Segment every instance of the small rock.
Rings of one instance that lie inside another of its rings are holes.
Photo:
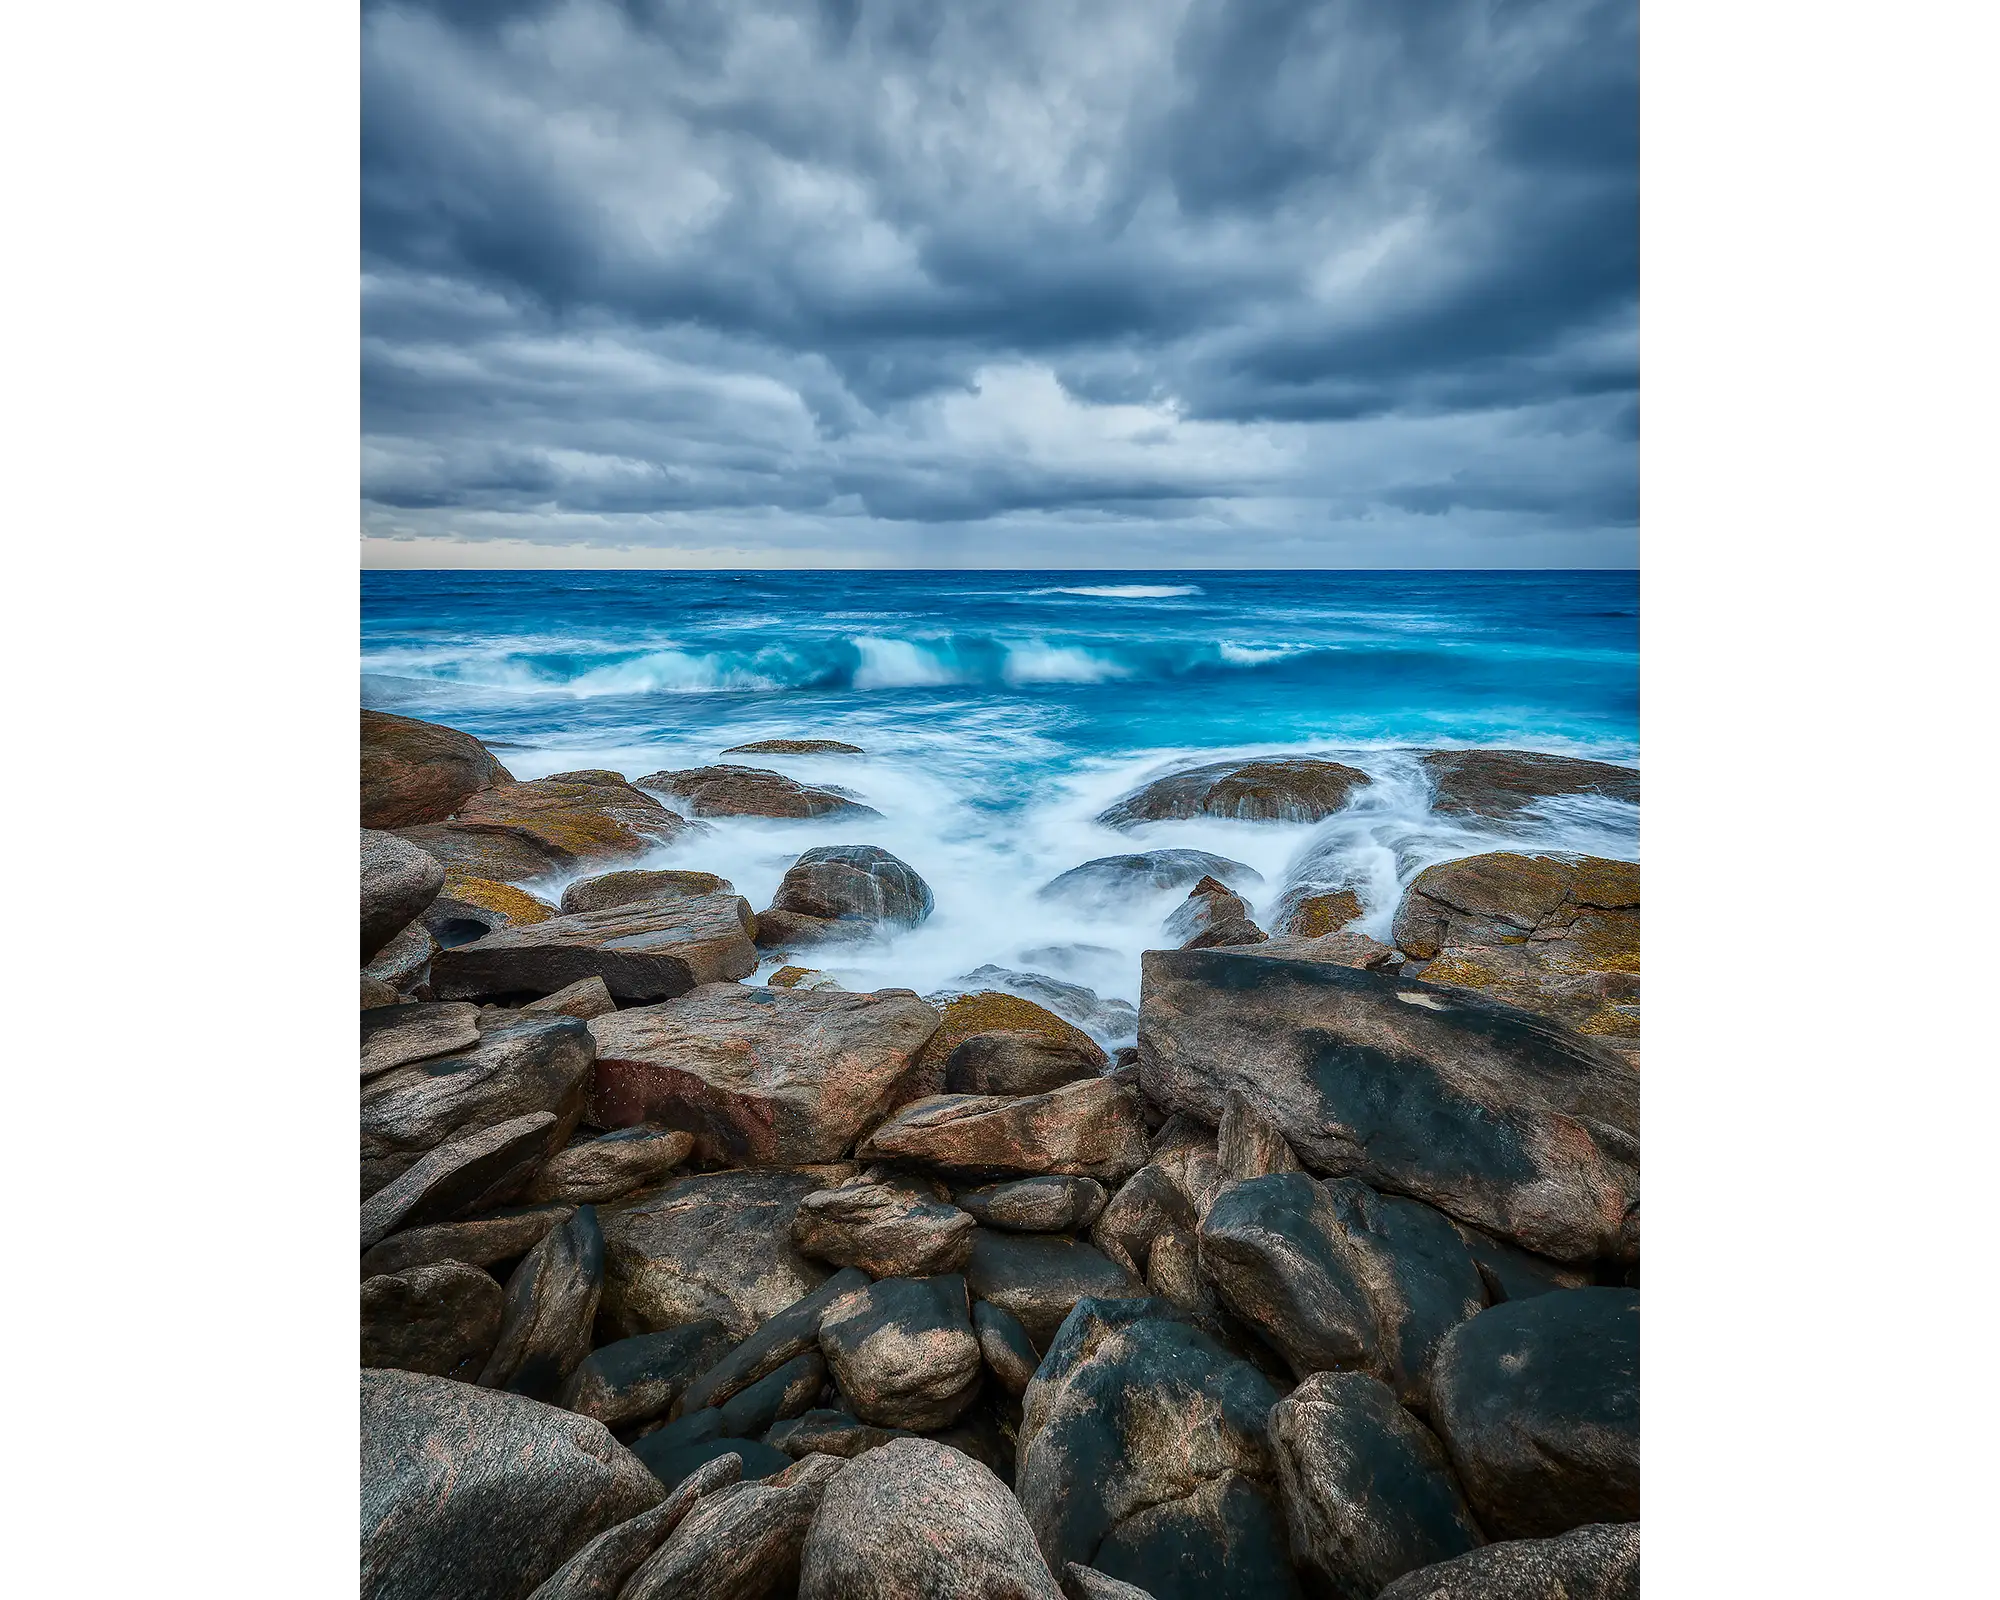
[[[415,845],[386,832],[363,828],[360,832],[360,961],[364,967],[395,935],[422,914],[444,885],[444,866]]]
[[[505,1389],[539,1399],[551,1399],[590,1352],[592,1328],[603,1286],[604,1243],[594,1206],[582,1205],[570,1219],[552,1231],[525,1256],[508,1281],[501,1335],[478,1380],[485,1387]]]
[[[920,1279],[892,1278],[850,1290],[827,1308],[819,1323],[819,1342],[836,1385],[862,1421],[885,1427],[927,1430],[947,1426],[973,1402],[980,1382],[981,1352],[971,1324],[965,1279],[955,1274]]]
[[[1038,1348],[1044,1347],[1080,1300],[1093,1297],[1106,1300],[1137,1299],[1144,1296],[1144,1286],[1136,1277],[1091,1246],[1061,1235],[1019,1234],[978,1229],[965,1273],[972,1294],[1012,1314]]]
[[[744,816],[801,819],[826,817],[879,818],[882,813],[833,791],[809,786],[771,770],[733,765],[719,765],[701,768],[658,772],[637,780],[640,787],[673,795],[684,802],[690,815],[703,818]]]
[[[749,976],[758,963],[752,936],[755,926],[747,902],[734,895],[722,894],[678,900],[652,901],[565,916],[489,934],[477,942],[442,952],[432,963],[432,985],[440,997],[476,999],[515,995],[546,996],[589,976],[600,977],[617,1000],[639,1004],[673,998],[699,985]]]
[[[384,1004],[362,1019],[360,1037],[360,1077],[364,1082],[392,1069],[416,1061],[452,1054],[476,1045],[480,1037],[475,1007],[464,1003],[420,1003]]]
[[[879,1180],[852,1183],[806,1196],[799,1204],[792,1230],[793,1245],[801,1254],[842,1267],[857,1267],[874,1278],[919,1277],[962,1270],[969,1253],[975,1220],[963,1210],[938,1201],[907,1184]]]
[[[1124,829],[1145,822],[1209,816],[1251,821],[1313,822],[1343,808],[1355,792],[1371,783],[1368,775],[1354,768],[1316,758],[1268,758],[1259,760],[1216,762],[1170,774],[1124,797],[1096,819],[1102,825]]]
[[[396,1274],[446,1261],[482,1267],[521,1256],[575,1212],[573,1205],[547,1205],[504,1210],[488,1216],[394,1232],[361,1255],[362,1277]]]
[[[1267,1435],[1278,1471],[1295,1564],[1315,1575],[1330,1594],[1368,1600],[1400,1576],[1471,1550],[1484,1543],[1437,1438],[1398,1404],[1394,1393],[1377,1379],[1355,1372],[1314,1374],[1271,1410]]]
[[[591,1352],[565,1379],[555,1403],[579,1414],[593,1417],[614,1429],[629,1428],[667,1414],[694,1378],[727,1352],[731,1343],[727,1330],[711,1319],[685,1326],[612,1342]]]
[[[360,975],[360,1008],[363,1012],[399,1003],[400,998],[393,987],[380,979],[371,976],[364,971]]]
[[[691,1134],[643,1126],[617,1130],[586,1143],[571,1146],[550,1157],[535,1174],[524,1197],[531,1202],[601,1202],[615,1199],[660,1180],[689,1156],[694,1142]]]
[[[830,1482],[805,1542],[798,1595],[805,1600],[1062,1600],[1018,1503],[994,1473],[962,1453],[930,1439],[895,1439],[855,1461]]]
[[[1227,1180],[1220,1166],[1219,1143],[1213,1125],[1204,1125],[1182,1113],[1175,1112],[1152,1134],[1150,1148],[1154,1165],[1159,1166],[1181,1192],[1198,1221],[1204,1217]]]
[[[1042,1176],[1000,1183],[960,1193],[955,1197],[958,1207],[984,1226],[1022,1232],[1077,1232],[1088,1227],[1105,1207],[1108,1195],[1102,1185],[1087,1177]]]
[[[1095,1077],[1102,1071],[1103,1054],[1092,1045],[1097,1062],[1067,1044],[1056,1044],[1032,1032],[998,1030],[970,1035],[959,1043],[946,1062],[942,1086],[945,1093],[976,1095],[1029,1095],[1047,1092],[1068,1083]]]
[[[1091,1228],[1091,1240],[1104,1254],[1136,1276],[1145,1270],[1149,1248],[1160,1235],[1173,1229],[1192,1230],[1197,1221],[1194,1210],[1164,1165],[1151,1161],[1116,1190]]]
[[[824,971],[788,965],[772,973],[766,980],[766,987],[810,992],[824,990],[843,993],[845,988]]]
[[[1118,1183],[1145,1163],[1148,1154],[1139,1096],[1123,1086],[1102,1078],[1069,1084],[1043,1095],[1016,1097],[938,1095],[907,1104],[867,1136],[857,1151],[861,1159],[907,1161],[964,1176],[1065,1174]]]
[[[734,893],[732,883],[711,873],[687,870],[623,870],[580,879],[569,884],[563,891],[559,907],[563,914],[596,911],[650,900],[692,898],[718,893]]]
[[[401,1274],[369,1277],[361,1284],[361,1365],[365,1368],[397,1368],[473,1382],[499,1335],[504,1297],[499,1284],[486,1272],[453,1261],[413,1268]]]
[[[559,1124],[549,1112],[535,1112],[476,1132],[443,1145],[421,1157],[363,1203],[360,1216],[361,1247],[364,1251],[399,1229],[446,1221],[511,1200],[520,1193],[555,1141]]]
[[[1640,1600],[1638,1522],[1615,1524],[1587,1524],[1556,1538],[1501,1541],[1406,1575],[1382,1591],[1377,1600],[1558,1600]]]
[[[1301,1169],[1300,1163],[1280,1128],[1239,1091],[1232,1089],[1226,1093],[1217,1133],[1217,1158],[1223,1174],[1228,1181],[1238,1181]]]
[[[411,923],[395,935],[362,969],[362,976],[386,985],[401,997],[419,993],[431,961],[439,949],[436,941],[421,923]]]
[[[757,741],[723,750],[722,754],[751,753],[790,754],[865,754],[862,748],[842,741],[816,738],[800,739],[776,738]]]
[[[1147,1257],[1145,1278],[1149,1294],[1166,1300],[1184,1312],[1205,1316],[1216,1310],[1214,1297],[1200,1271],[1198,1239],[1192,1231],[1173,1229],[1159,1235],[1153,1242]]]
[[[1110,1577],[1091,1568],[1072,1561],[1066,1564],[1063,1582],[1063,1591],[1068,1600],[1155,1600],[1149,1591]]]
[[[876,1427],[861,1422],[849,1412],[818,1408],[774,1424],[763,1442],[795,1461],[815,1453],[850,1459],[899,1437],[908,1437],[900,1430]]]
[[[973,1302],[972,1321],[983,1359],[1008,1394],[1019,1397],[1032,1379],[1039,1362],[1039,1356],[1019,1320],[1003,1308],[982,1299]]]
[[[1281,937],[1315,939],[1341,932],[1364,914],[1364,908],[1356,891],[1349,888],[1321,893],[1314,893],[1294,898],[1289,893],[1281,900],[1275,932]]]
[[[519,1009],[525,1016],[564,1015],[587,1021],[614,1011],[616,1003],[603,979],[593,974],[539,999],[530,1001]]]
[[[798,1588],[801,1557],[809,1529],[829,1481],[847,1466],[831,1457],[811,1456],[766,1481],[744,1481],[703,1496],[662,1547],[636,1572],[621,1595],[622,1600],[790,1600]]]
[[[741,1457],[730,1453],[705,1463],[676,1485],[658,1506],[596,1537],[534,1591],[529,1600],[616,1600],[629,1577],[666,1540],[702,1496],[740,1481],[743,1468]]]
[[[726,1404],[734,1396],[817,1346],[821,1320],[828,1307],[852,1291],[867,1286],[866,1274],[851,1268],[838,1272],[814,1290],[763,1323],[756,1331],[719,1356],[689,1384],[682,1406],[686,1412]]]
[[[474,737],[445,726],[364,709],[360,714],[360,817],[362,828],[385,829],[441,821],[452,816],[469,797],[484,789],[513,782],[511,776]]]
[[[1187,949],[1262,943],[1268,936],[1252,921],[1249,904],[1212,876],[1205,876],[1195,884],[1187,899],[1169,916],[1162,928],[1164,938],[1176,948]]]
[[[471,943],[497,931],[540,923],[559,915],[556,907],[515,886],[467,874],[455,869],[447,874],[444,890],[425,912],[422,920],[441,948],[454,948]]]

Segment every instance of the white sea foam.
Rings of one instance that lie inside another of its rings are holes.
[[[1197,585],[1077,585],[1052,587],[1026,591],[1029,595],[1042,596],[1056,594],[1084,597],[1129,600],[1174,598],[1195,595],[1203,592]]]
[[[852,641],[861,661],[853,676],[853,687],[862,690],[888,688],[946,686],[960,681],[959,675],[952,665],[935,653],[912,641],[868,636],[862,636]]]
[[[1053,646],[1041,641],[1009,646],[1003,669],[1004,680],[1009,684],[1048,683],[1096,683],[1129,677],[1132,669],[1116,661],[1077,647]]]

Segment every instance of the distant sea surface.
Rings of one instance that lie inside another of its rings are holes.
[[[1637,573],[372,572],[362,573],[362,705],[457,726],[483,739],[518,779],[592,766],[628,776],[716,762],[728,746],[774,737],[839,739],[863,747],[865,757],[726,757],[851,790],[885,814],[881,822],[724,820],[649,862],[717,870],[761,908],[798,852],[818,843],[881,843],[918,869],[937,894],[931,921],[880,946],[826,952],[820,964],[851,987],[943,988],[981,963],[1039,970],[1136,1002],[1139,951],[1159,945],[1158,924],[1184,890],[1078,909],[1039,898],[1040,884],[1089,858],[1167,846],[1206,849],[1252,866],[1264,880],[1249,896],[1261,919],[1297,875],[1356,886],[1368,910],[1365,929],[1385,935],[1402,887],[1428,863],[1489,848],[1572,849],[1637,860],[1638,807],[1596,798],[1551,803],[1542,822],[1503,833],[1433,815],[1413,751],[1446,745],[1524,748],[1639,764]],[[1148,776],[1203,760],[1276,753],[1330,755],[1376,777],[1349,810],[1314,826],[1199,820],[1114,832],[1093,817]]]

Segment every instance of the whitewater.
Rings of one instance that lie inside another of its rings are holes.
[[[1140,952],[1160,945],[1160,924],[1185,890],[1076,903],[1039,894],[1049,879],[1089,859],[1155,848],[1199,848],[1244,864],[1259,876],[1244,893],[1262,925],[1292,882],[1353,886],[1366,907],[1362,930],[1384,937],[1404,887],[1427,864],[1492,848],[1567,850],[1638,860],[1638,808],[1597,797],[1548,802],[1537,820],[1505,829],[1433,813],[1417,753],[1442,746],[1523,748],[1639,764],[1636,573],[875,573],[364,572],[362,582],[361,704],[458,726],[486,741],[517,779],[602,767],[630,777],[727,760],[852,793],[883,814],[878,821],[721,819],[639,864],[717,871],[760,909],[798,853],[816,844],[877,843],[913,865],[933,888],[937,908],[924,925],[871,946],[830,948],[809,958],[848,988],[950,989],[982,965],[1040,972],[1136,1003]],[[1094,818],[1139,783],[1185,765],[1271,754],[1321,754],[1367,771],[1374,780],[1345,810],[1314,825],[1195,820],[1114,831]],[[840,739],[865,755],[723,755],[730,746],[771,738]],[[562,878],[525,885],[554,899]]]

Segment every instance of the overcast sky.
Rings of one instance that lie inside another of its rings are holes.
[[[1631,566],[1637,564],[1637,5],[1429,0],[953,0],[399,0],[367,6],[363,29],[363,560],[373,566]]]

